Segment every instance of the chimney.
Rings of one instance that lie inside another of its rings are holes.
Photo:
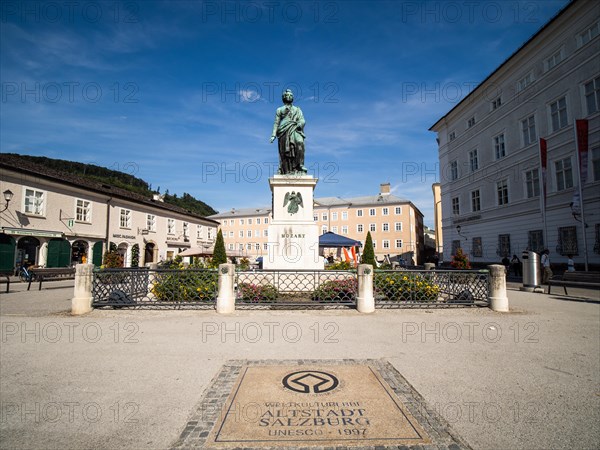
[[[380,184],[380,195],[384,196],[386,195],[390,195],[390,183],[388,182],[389,183],[384,183]]]

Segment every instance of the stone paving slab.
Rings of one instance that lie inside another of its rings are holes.
[[[390,363],[384,360],[362,359],[316,360],[233,360],[226,363],[210,384],[172,448],[177,449],[210,448],[308,448],[437,449],[457,450],[470,448],[432,408],[428,407],[423,398]],[[312,419],[321,422],[320,415],[361,415],[366,422],[355,423],[348,419],[342,426],[337,418],[327,426],[318,427],[320,435],[314,436],[315,427],[284,426],[290,423],[277,417],[281,415],[288,417],[295,415],[280,405],[286,405],[300,415],[300,410],[294,409],[294,405],[308,405],[302,402],[302,398],[310,398],[309,402],[318,401],[317,409],[311,412]],[[279,433],[297,431],[312,432],[304,437],[268,436],[263,425],[279,423]],[[363,436],[346,438],[344,435],[362,432]],[[288,401],[295,398],[299,403]],[[356,401],[343,402],[349,398]],[[344,392],[336,395],[336,390]],[[312,395],[305,396],[312,390]]]

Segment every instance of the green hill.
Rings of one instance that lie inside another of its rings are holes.
[[[72,174],[114,186],[150,197],[157,192],[152,189],[151,184],[142,179],[121,171],[110,169],[93,164],[89,164],[45,157],[13,154],[11,156],[41,165],[54,170]],[[177,194],[169,194],[168,188],[164,195],[164,199],[165,203],[171,204],[182,208],[196,214],[207,216],[218,213],[207,204],[189,194],[184,192],[180,198]]]

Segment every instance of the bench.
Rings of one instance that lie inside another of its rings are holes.
[[[10,283],[10,276],[14,275],[13,274],[13,271],[9,272],[0,272],[0,278],[5,278],[6,280],[7,287],[6,288],[6,293],[9,293]]]
[[[69,268],[39,268],[29,269],[32,276],[29,281],[27,290],[30,290],[31,285],[32,281],[39,281],[39,290],[41,290],[43,282],[51,280],[66,280],[75,278],[75,270],[74,266]]]
[[[565,295],[568,295],[567,291],[567,287],[576,287],[588,289],[600,289],[600,272],[566,272],[561,276],[552,277],[548,282],[548,294],[550,294],[552,286],[562,286],[564,289]]]

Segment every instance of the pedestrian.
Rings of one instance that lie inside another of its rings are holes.
[[[513,253],[513,256],[511,260],[511,264],[513,272],[515,276],[522,276],[522,271],[521,262],[517,255]]]
[[[568,255],[567,267],[567,271],[570,272],[575,272],[575,268],[573,258],[572,260],[572,255]]]
[[[509,273],[510,261],[507,255],[505,255],[502,260],[502,263],[505,267],[505,273],[507,274]]]
[[[542,275],[542,283],[544,284],[548,284],[548,282],[553,275],[553,273],[551,269],[551,266],[549,254],[549,250],[545,249],[542,253],[541,262],[543,272]]]

